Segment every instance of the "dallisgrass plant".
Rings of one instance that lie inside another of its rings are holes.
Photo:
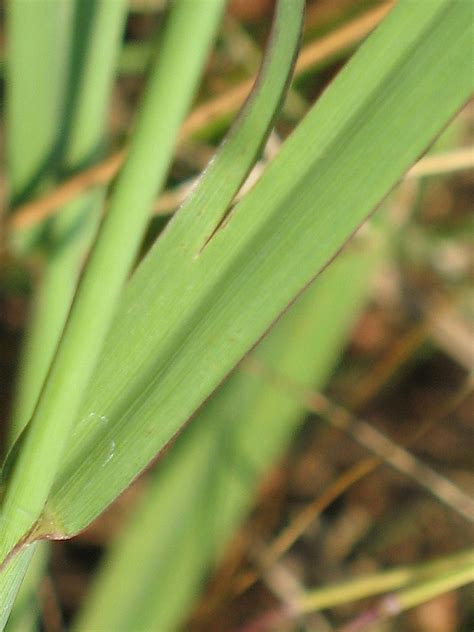
[[[37,541],[73,537],[103,511],[159,453],[295,299],[323,269],[467,99],[471,91],[472,6],[469,2],[401,0],[359,49],[291,135],[255,186],[233,207],[232,202],[263,147],[285,93],[299,41],[304,1],[279,0],[275,10],[274,27],[260,76],[244,108],[195,188],[127,281],[142,242],[152,204],[164,182],[182,122],[192,100],[225,3],[219,0],[178,0],[173,2],[127,151],[127,159],[105,202],[105,191],[91,191],[61,211],[56,220],[18,237],[19,249],[40,248],[45,254],[45,274],[18,390],[12,446],[3,464],[0,505],[0,624],[4,628]],[[179,624],[208,565],[219,553],[248,506],[259,477],[281,450],[302,413],[294,402],[270,392],[254,377],[238,372],[192,422],[168,463],[157,472],[136,518],[118,541],[77,625],[77,629],[172,629]],[[125,9],[120,2],[27,3],[11,0],[8,100],[9,162],[13,205],[69,173],[95,161],[101,146],[104,115],[114,73]],[[290,311],[256,353],[270,366],[278,364],[289,376],[321,386],[334,363],[364,291],[375,244],[368,243],[366,251],[346,253]],[[29,46],[37,43],[44,75],[51,59],[58,65],[58,82],[40,84],[41,109],[23,100],[31,88]],[[117,576],[125,568],[137,579],[119,599]],[[107,209],[81,275],[81,265],[103,206]],[[294,330],[304,324],[318,352],[304,356],[305,337]],[[21,127],[29,119],[45,133],[35,139]],[[57,291],[59,297],[50,328],[47,310]],[[459,585],[469,579],[450,574],[443,585]],[[156,541],[144,535],[144,524],[160,533]],[[189,526],[195,520],[207,533],[198,537]],[[170,557],[171,541],[182,551]],[[404,600],[417,603],[413,591]],[[159,559],[157,566],[148,563],[152,555]]]

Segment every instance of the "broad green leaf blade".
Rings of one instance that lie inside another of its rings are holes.
[[[60,344],[33,417],[4,470],[5,488],[1,506],[0,559],[4,560],[35,522],[43,508],[86,385],[94,368],[104,336],[110,323],[121,288],[135,257],[146,227],[148,211],[166,175],[179,127],[191,101],[224,6],[223,0],[201,3],[180,2],[173,5],[159,56],[155,65],[130,147],[129,156],[114,189],[109,209],[82,279]]]
[[[78,632],[90,630],[129,630],[135,627],[144,630],[178,630],[183,623],[205,575],[221,553],[251,504],[259,480],[283,450],[306,413],[296,401],[243,369],[239,368],[197,416],[158,466],[148,491],[132,511],[129,523],[114,545],[95,584],[74,628]],[[337,260],[305,293],[275,327],[255,352],[260,362],[290,379],[319,389],[323,386],[338,359],[367,288],[367,283],[381,255],[379,234],[372,234]]]
[[[85,526],[120,493],[172,437],[301,290],[320,271],[467,99],[472,87],[470,56],[472,34],[471,3],[440,0],[424,3],[402,0],[360,49],[285,144],[260,181],[236,207],[223,227],[216,232],[205,248],[185,248],[185,228],[173,221],[138,269],[127,288],[77,422],[68,457],[56,481],[43,526],[36,534],[71,535]]]

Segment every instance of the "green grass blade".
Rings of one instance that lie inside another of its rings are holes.
[[[467,99],[473,86],[470,59],[472,36],[471,3],[434,0],[428,4],[402,0],[364,44],[288,140],[256,186],[234,209],[229,220],[209,241],[189,250],[181,246],[187,235],[178,221],[172,222],[129,282],[78,420],[66,461],[49,500],[42,532],[58,536],[75,533],[86,525],[133,480],[208,396],[293,299],[325,265]]]
[[[182,250],[195,250],[208,240],[225,213],[256,160],[269,134],[274,119],[284,98],[291,76],[300,40],[304,7],[304,0],[280,0],[277,5],[269,44],[255,86],[225,140],[203,174],[195,190],[186,201],[173,221],[172,233],[180,232],[182,236],[180,244]]]
[[[33,417],[17,453],[13,453],[1,509],[0,556],[2,560],[34,523],[42,509],[54,477],[85,386],[95,363],[103,336],[109,324],[121,286],[132,264],[147,222],[148,211],[157,192],[165,177],[180,124],[189,106],[224,5],[221,0],[197,4],[182,2],[173,5],[159,57],[154,68],[131,145],[128,159],[115,187],[110,207],[81,284],[57,354]]]
[[[56,55],[69,61],[67,72],[63,78],[69,89],[63,109],[68,131],[62,143],[62,152],[57,151],[51,170],[55,173],[64,173],[82,167],[95,159],[102,153],[106,112],[116,68],[126,12],[126,4],[124,0],[114,2],[78,4],[68,3],[75,21],[71,30],[75,33],[64,44],[64,50],[59,54],[55,40],[50,41],[53,49],[49,55],[35,61],[32,71],[41,84],[48,85],[51,72],[49,57]],[[31,416],[66,318],[75,289],[82,261],[99,218],[105,192],[96,190],[71,203],[42,231],[41,244],[46,261],[35,294],[29,329],[23,351],[10,432],[12,438],[17,436]],[[8,88],[8,112],[12,113],[13,121],[6,121],[15,131],[16,103],[27,101],[35,116],[33,121],[40,128],[47,126],[48,113],[39,120],[35,100],[28,101],[30,86],[30,76],[18,77]],[[43,6],[52,23],[61,22],[64,12],[63,3],[47,3],[21,4],[25,10],[24,20],[28,25],[28,35],[44,40],[43,21],[34,22],[36,7]],[[22,178],[16,159],[10,163],[9,178],[13,183]],[[23,34],[19,27],[8,36],[13,49],[24,49],[15,40]],[[37,134],[30,130],[30,146],[38,143]],[[15,139],[19,141],[13,134],[11,151],[16,155]],[[50,13],[52,5],[56,7],[56,20]]]
[[[105,195],[104,191],[96,190],[71,203],[53,220],[54,224],[48,227],[47,248],[41,272],[41,276],[36,285],[29,316],[29,322],[21,354],[20,366],[15,387],[15,398],[9,430],[11,444],[17,438],[32,415],[64,325],[75,291],[81,266],[100,217],[100,213]]]
[[[25,199],[33,192],[38,190],[56,170],[55,164],[62,131],[61,124],[67,90],[68,54],[69,42],[72,37],[75,2],[39,2],[27,3],[22,0],[10,0],[7,5],[7,28],[9,35],[7,42],[6,71],[7,87],[6,116],[8,123],[6,150],[7,164],[10,176],[10,194],[14,204]],[[36,71],[44,65],[50,69],[47,75]]]
[[[239,369],[196,417],[158,467],[148,492],[133,511],[128,525],[115,544],[74,628],[78,632],[90,630],[128,630],[136,627],[140,629],[175,630],[183,623],[206,573],[221,553],[248,509],[260,478],[285,448],[305,412],[295,400],[262,383],[258,377]],[[367,289],[367,282],[380,258],[379,234],[373,234],[336,261],[298,301],[276,326],[255,352],[268,369],[276,369],[290,379],[319,388],[323,386],[339,358],[347,336]]]
[[[6,152],[11,201],[13,205],[51,183],[57,175],[59,159],[59,147],[63,132],[63,120],[67,95],[70,43],[74,29],[74,15],[75,3],[50,3],[45,2],[27,3],[17,0],[11,0],[7,6],[7,57],[6,122],[8,129]],[[33,310],[39,317],[34,317],[22,355],[11,426],[9,430],[12,438],[16,436],[30,417],[51,358],[42,348],[36,350],[43,338],[41,325],[37,334],[35,321],[54,322],[54,318],[43,317],[45,302],[37,295]],[[29,242],[42,240],[44,231],[43,227],[23,232],[12,240],[17,247],[24,249]]]
[[[18,592],[19,591],[24,577],[27,571],[36,547],[35,544],[21,551],[18,555],[11,559],[7,566],[2,571],[0,575],[0,630],[3,630],[7,622]]]
[[[40,611],[39,597],[38,595],[40,582],[46,571],[50,551],[49,548],[49,543],[44,542],[40,543],[36,543],[28,550],[23,551],[18,557],[19,561],[23,555],[26,561],[30,558],[32,552],[33,556],[29,565],[24,579],[15,601],[14,606],[6,627],[6,632],[30,632],[37,629],[37,625]]]

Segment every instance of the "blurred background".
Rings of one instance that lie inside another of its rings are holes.
[[[375,245],[377,253],[365,267],[358,282],[363,288],[332,363],[330,378],[301,392],[283,379],[275,379],[250,361],[240,369],[258,375],[268,387],[298,402],[298,420],[276,451],[279,456],[258,475],[255,496],[238,521],[240,526],[226,542],[217,564],[207,570],[203,586],[186,618],[183,629],[202,632],[212,630],[358,630],[373,607],[374,598],[336,604],[320,613],[308,612],[274,624],[272,616],[303,587],[318,587],[349,577],[406,564],[416,564],[472,546],[474,531],[458,505],[474,489],[472,412],[474,400],[472,390],[474,297],[472,279],[474,103],[469,103],[450,124],[427,155],[383,202],[375,218],[355,236],[346,256]],[[274,4],[272,0],[231,0],[187,126],[192,131],[180,142],[164,195],[159,198],[144,248],[154,240],[210,158],[248,90],[248,82],[257,71],[269,29]],[[309,0],[301,51],[294,82],[272,135],[252,176],[257,176],[363,39],[390,8],[390,3],[361,0]],[[64,629],[82,603],[107,546],[120,532],[152,473],[148,471],[95,523],[71,542],[55,543],[47,575],[38,591],[40,626],[48,632]],[[0,268],[0,433],[5,436],[14,389],[14,381],[35,280],[41,275],[42,258],[34,253],[23,257],[9,248],[8,235],[16,227],[3,216]],[[131,0],[119,69],[108,116],[111,153],[125,143],[144,84],[148,60],[158,41],[165,3],[158,0]],[[474,602],[470,588],[446,593],[392,620],[376,623],[372,629],[441,632],[468,631],[474,629]],[[450,480],[461,493],[446,500],[443,484]],[[1,170],[0,184],[4,207],[7,199],[5,170]],[[174,445],[154,467],[165,467]],[[346,285],[341,280],[340,293],[353,281],[346,270]],[[28,221],[39,222],[33,213]]]

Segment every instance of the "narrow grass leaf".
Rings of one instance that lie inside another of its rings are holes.
[[[36,544],[25,549],[10,560],[7,567],[3,569],[0,579],[0,630],[4,629],[19,590],[35,550]]]
[[[44,175],[37,183],[38,187],[62,173],[69,173],[99,158],[105,145],[104,132],[106,113],[116,68],[126,12],[126,4],[124,0],[109,3],[90,2],[86,4],[68,3],[74,20],[70,37],[63,42],[64,50],[58,51],[57,38],[48,38],[52,50],[31,62],[31,72],[42,85],[48,85],[51,75],[50,57],[57,57],[69,61],[63,79],[66,86],[61,118],[65,122],[56,122],[60,134],[56,141],[56,151],[50,162],[49,178]],[[104,200],[104,192],[102,188],[90,192],[65,207],[59,215],[42,228],[37,240],[45,261],[35,293],[26,340],[23,348],[10,429],[10,439],[16,438],[31,416],[62,330],[74,293],[81,265],[100,217],[100,213]],[[34,111],[28,132],[31,146],[35,146],[43,136],[36,131],[47,127],[50,112],[37,112],[37,101],[30,97],[30,75],[19,76],[7,86],[9,109],[13,120],[7,119],[7,125],[15,130],[16,104],[21,101],[23,113]],[[42,20],[35,21],[35,11],[41,6],[52,24],[62,24],[65,9],[62,3],[39,2],[32,5],[23,3],[23,23],[28,23],[28,35],[45,40]],[[14,183],[21,178],[23,168],[19,160],[11,160],[8,173],[9,180]],[[9,36],[12,48],[23,51],[23,47],[15,41],[23,32],[19,26]],[[12,134],[10,151],[14,157],[18,148],[23,149],[21,139]],[[36,171],[41,172],[43,159],[37,158]],[[54,16],[50,14],[53,5],[56,10]],[[55,82],[60,84],[60,78],[56,77]]]
[[[40,583],[46,573],[50,555],[50,546],[46,541],[41,543],[37,543],[17,556],[19,563],[23,555],[25,561],[29,559],[31,553],[34,553],[17,596],[10,616],[6,628],[6,632],[31,632],[37,629],[38,620],[40,616],[40,608],[39,597]]]
[[[7,27],[6,76],[7,85],[6,114],[8,129],[5,149],[12,206],[23,201],[33,194],[37,194],[51,182],[56,172],[56,160],[64,129],[63,120],[68,87],[67,79],[70,43],[73,34],[75,2],[48,3],[44,2],[27,3],[21,0],[9,0],[6,9]],[[27,252],[37,240],[42,231],[37,228],[17,233],[12,244],[19,252]],[[47,75],[37,71],[44,65],[50,69]]]
[[[27,3],[12,1],[9,7],[8,38],[9,43],[7,97],[8,157],[8,176],[12,186],[12,203],[33,194],[56,179],[99,158],[105,145],[104,131],[106,114],[116,67],[126,13],[125,0],[112,2]],[[59,215],[36,231],[28,231],[17,237],[23,246],[35,236],[34,242],[44,261],[36,285],[26,338],[23,346],[9,433],[9,445],[13,443],[31,417],[67,315],[85,254],[99,219],[105,191],[96,189],[67,205]],[[12,630],[25,630],[35,622],[34,598],[48,551],[43,547],[36,554],[24,583],[18,605],[13,614]],[[0,593],[4,593],[3,583],[14,570],[10,567],[0,578]],[[21,553],[27,560],[33,551]]]
[[[240,113],[218,151],[204,172],[196,188],[182,206],[173,223],[172,232],[182,232],[181,248],[185,250],[195,250],[208,240],[218,225],[254,164],[259,152],[263,147],[285,96],[291,77],[301,35],[304,5],[304,0],[279,0],[276,9],[270,39],[256,83]]]

